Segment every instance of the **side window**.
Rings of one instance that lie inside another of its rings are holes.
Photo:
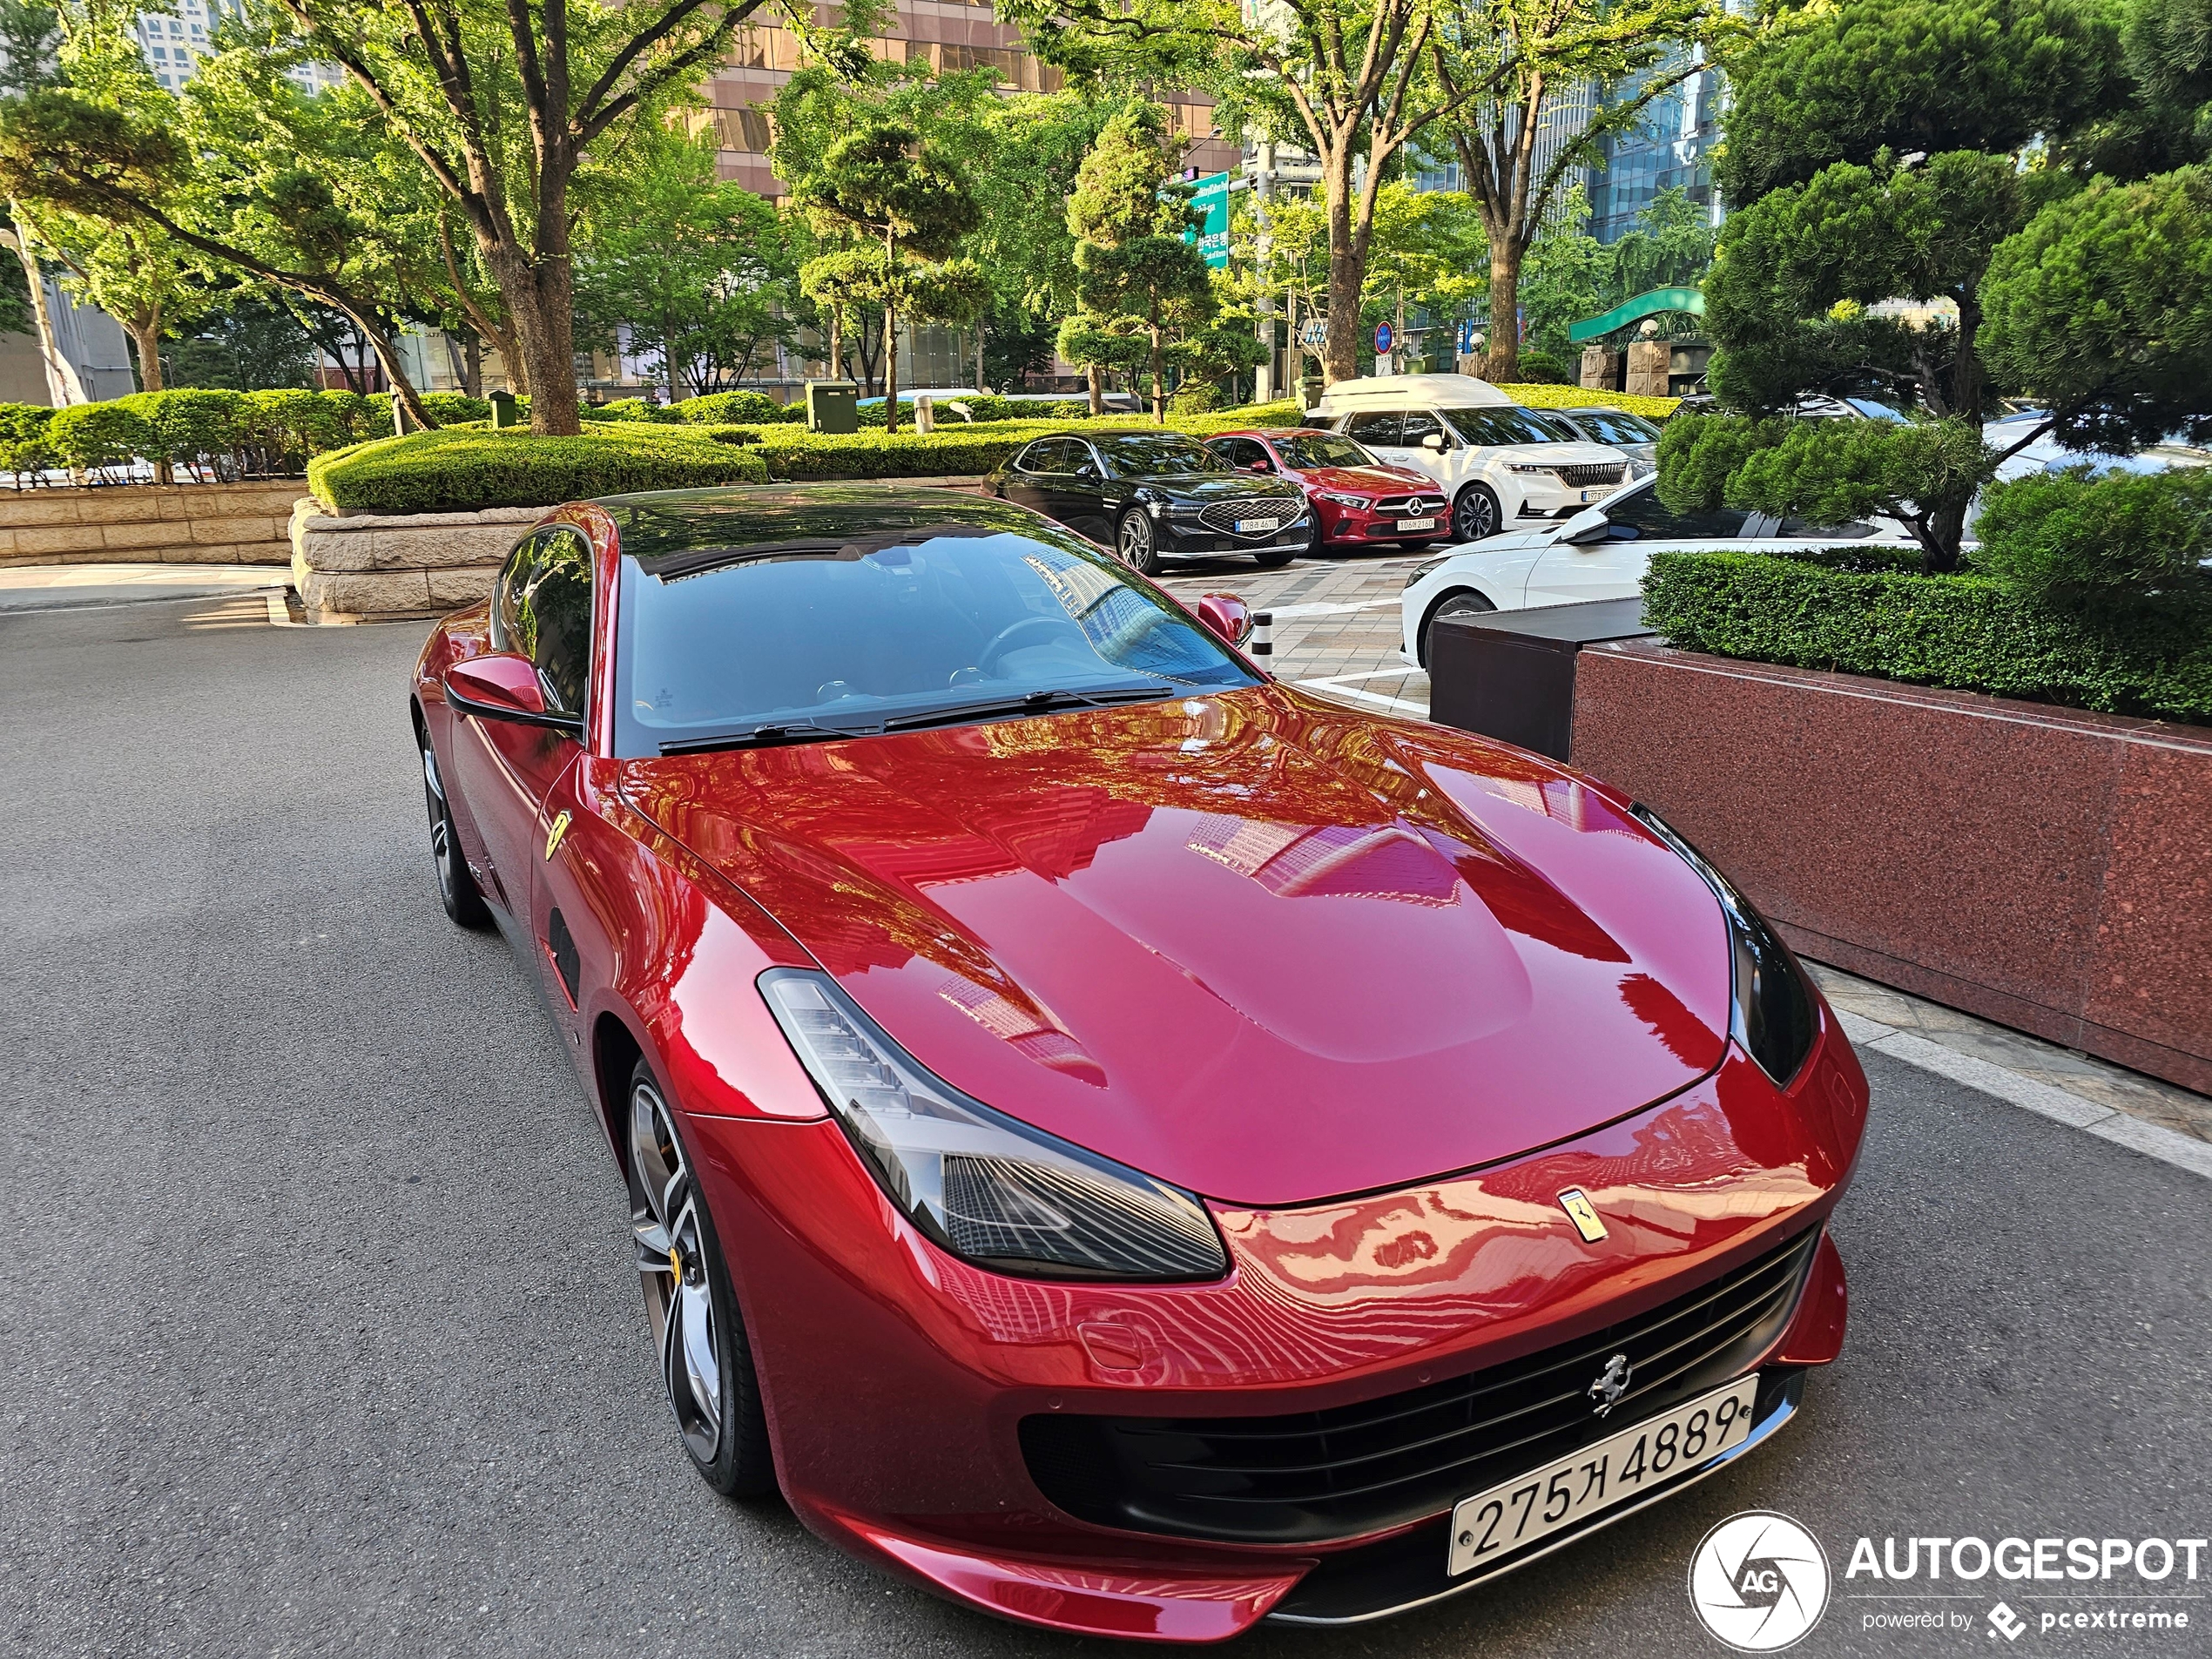
[[[1211,446],[1226,464],[1240,469],[1248,469],[1255,462],[1267,460],[1266,454],[1260,445],[1251,440],[1240,438],[1224,438]]]
[[[1444,428],[1434,415],[1422,411],[1409,411],[1405,415],[1401,436],[1399,441],[1403,447],[1419,448],[1426,437],[1431,434],[1441,435]]]
[[[498,652],[524,650],[518,642],[519,598],[539,537],[527,535],[510,553],[495,583],[490,614],[490,644]]]
[[[513,648],[526,652],[534,663],[550,711],[579,715],[583,712],[590,661],[592,559],[589,543],[577,530],[560,529],[543,532],[535,541],[535,553],[516,593]]]
[[[1105,476],[1105,470],[1089,444],[1078,439],[1064,440],[1064,454],[1062,462],[1062,470],[1068,474],[1099,477]]]
[[[1399,411],[1359,411],[1351,416],[1343,429],[1347,436],[1369,446],[1398,447],[1404,418]]]
[[[1717,539],[1738,537],[1742,533],[1749,515],[1726,508],[1677,514],[1662,502],[1656,488],[1645,488],[1605,508],[1613,539]]]
[[[1015,469],[1027,474],[1038,474],[1049,470],[1048,463],[1054,445],[1051,440],[1040,440],[1031,443],[1017,455],[1014,463]]]

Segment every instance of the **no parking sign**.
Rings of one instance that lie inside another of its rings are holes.
[[[1374,335],[1374,350],[1379,354],[1387,354],[1392,347],[1394,337],[1391,324],[1386,321],[1377,325]]]

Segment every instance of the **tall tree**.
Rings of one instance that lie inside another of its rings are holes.
[[[1440,125],[1488,234],[1491,317],[1485,376],[1508,383],[1519,379],[1519,285],[1527,253],[1559,207],[1561,192],[1576,171],[1601,159],[1605,138],[1642,125],[1654,106],[1710,63],[1744,25],[1720,0],[1621,0],[1621,3],[1586,7],[1550,0],[1468,0],[1455,5],[1428,43],[1435,77],[1452,109]],[[1576,127],[1566,128],[1561,96],[1594,83],[1606,86],[1608,95]]]
[[[653,120],[724,54],[736,29],[759,9],[762,0],[510,0],[502,12],[464,0],[278,0],[311,54],[341,66],[457,208],[496,285],[529,377],[533,431],[570,435],[582,429],[574,368],[572,187],[592,150],[627,124]]]
[[[880,260],[878,280],[885,345],[887,429],[898,429],[897,334],[900,308],[923,285],[938,279],[935,268],[949,259],[980,218],[974,199],[954,169],[913,127],[896,121],[877,120],[840,139],[826,152],[820,170],[795,188],[794,199],[819,231],[867,242]]]
[[[0,0],[0,96],[18,98],[52,84],[57,72],[57,51],[62,34],[57,9],[37,0]],[[11,196],[7,203],[11,227],[0,233],[17,256],[26,287],[26,301],[40,350],[51,402],[57,407],[85,401],[84,390],[74,368],[60,348],[48,303],[35,235],[19,201]]]
[[[1359,305],[1379,195],[1406,150],[1440,117],[1493,90],[1494,77],[1479,78],[1444,92],[1427,69],[1446,0],[1001,0],[1001,15],[1023,24],[1040,55],[1095,83],[1136,85],[1182,84],[1216,93],[1229,131],[1251,124],[1305,145],[1318,157],[1328,252],[1328,331],[1322,355],[1331,380],[1353,377],[1359,347]]]
[[[1184,235],[1192,223],[1185,192],[1164,187],[1170,175],[1164,118],[1154,106],[1136,105],[1109,120],[1081,168],[1066,206],[1066,225],[1076,239],[1074,260],[1080,310],[1062,332],[1062,354],[1076,361],[1115,359],[1098,348],[1102,341],[1143,337],[1150,375],[1155,420],[1164,421],[1169,339],[1211,320],[1217,307],[1204,257]]]

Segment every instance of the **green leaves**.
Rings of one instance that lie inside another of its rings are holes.
[[[1734,101],[1727,118],[1727,141],[1715,167],[1716,185],[1739,206],[1788,185],[1805,182],[1834,161],[1871,163],[1885,148],[1900,155],[1968,150],[2014,152],[2037,136],[2061,136],[2123,102],[2128,91],[2114,11],[2086,0],[1856,0],[1831,10],[1804,11],[1784,20],[1730,64]]]
[[[2212,379],[2212,170],[2200,165],[2126,185],[2101,179],[2079,194],[2046,207],[1993,257],[1979,292],[1985,320],[1980,346],[1992,368],[2007,381],[2049,401],[2063,435],[2080,443],[2124,447],[2156,437],[2189,416],[2204,417]]]
[[[2154,475],[2121,473],[2096,479],[2081,471],[2034,475],[1992,486],[1977,528],[1980,541],[1974,565],[2031,604],[2120,626],[2141,626],[2163,617],[2176,622],[2202,621],[2212,601],[2212,579],[2200,562],[2212,556],[2212,469],[2178,469]]]
[[[934,147],[925,144],[912,125],[879,119],[835,142],[825,154],[820,170],[797,183],[793,199],[825,235],[850,234],[892,245],[894,248],[931,259],[947,258],[980,220],[973,196]]]

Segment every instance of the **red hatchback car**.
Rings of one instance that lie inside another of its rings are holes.
[[[1324,430],[1296,428],[1243,430],[1221,434],[1207,440],[1207,447],[1239,470],[1278,474],[1302,488],[1313,509],[1314,548],[1370,546],[1418,548],[1451,534],[1447,497],[1432,480],[1417,472],[1386,464],[1353,440]]]
[[[1258,1622],[1352,1622],[1447,1595],[1578,1540],[1735,1460],[1781,1428],[1843,1339],[1845,1286],[1824,1223],[1851,1175],[1867,1106],[1865,1079],[1834,1018],[1781,941],[1733,888],[1660,821],[1601,784],[1523,752],[1424,724],[1351,711],[1274,682],[1238,652],[1238,602],[1209,597],[1195,615],[1083,539],[1015,506],[948,492],[832,486],[649,494],[558,509],[522,541],[483,604],[433,631],[410,691],[440,891],[456,921],[498,927],[537,981],[613,1149],[675,1424],[698,1471],[724,1494],[781,1494],[822,1538],[975,1608],[1069,1632],[1196,1642]]]

